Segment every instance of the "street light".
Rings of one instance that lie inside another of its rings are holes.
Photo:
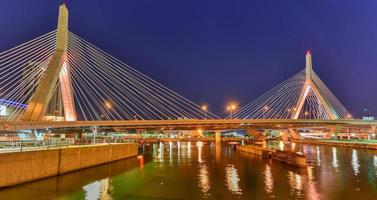
[[[269,109],[269,107],[267,105],[263,107],[263,116],[264,120],[266,117],[266,115],[265,117],[266,113]]]
[[[112,108],[112,104],[108,101],[106,101],[104,102],[104,106],[105,106],[107,110],[107,113],[110,117],[110,109]]]
[[[227,110],[230,114],[230,118],[232,118],[232,116],[233,112],[237,109],[237,105],[234,103],[230,103],[229,105],[228,103]]]
[[[111,109],[112,106],[110,102],[109,101],[105,101],[105,105],[107,109]]]
[[[204,118],[207,119],[208,105],[205,105],[205,104],[201,106],[201,109],[205,114]]]

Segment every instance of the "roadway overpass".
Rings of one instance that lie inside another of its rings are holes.
[[[343,128],[372,128],[377,126],[377,120],[357,120],[353,119],[347,120],[328,120],[306,119],[225,119],[183,119],[181,120],[128,120],[106,121],[26,121],[0,121],[0,131],[15,131],[29,129],[48,129],[75,128],[86,128],[96,126],[101,128],[140,129],[172,130],[195,130],[199,129],[208,130],[220,130],[243,129],[283,129],[306,128],[332,128],[340,125]]]

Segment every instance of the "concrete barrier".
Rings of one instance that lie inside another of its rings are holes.
[[[23,152],[3,153],[0,154],[0,188],[14,185],[53,176],[102,164],[123,159],[128,157],[137,156],[138,152],[138,146],[135,142],[128,144],[112,144],[89,146],[83,146],[71,147],[60,149],[55,149]]]
[[[274,159],[290,164],[301,167],[306,167],[307,163],[306,156],[298,153],[286,151],[274,150],[266,148],[250,145],[239,145],[238,144],[237,149],[238,150],[258,155],[260,155],[263,157],[271,158]]]

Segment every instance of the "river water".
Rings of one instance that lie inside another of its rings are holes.
[[[144,148],[147,153],[141,156],[91,168],[63,175],[0,190],[0,199],[344,199],[377,199],[377,151],[371,150],[324,146],[290,144],[285,146],[281,144],[275,147],[304,153],[308,159],[310,165],[306,168],[300,168],[288,165],[279,161],[266,159],[247,153],[236,151],[232,145],[218,145],[214,143],[194,142],[172,142],[151,145]]]

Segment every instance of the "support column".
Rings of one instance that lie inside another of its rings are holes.
[[[221,131],[215,131],[215,139],[216,143],[220,143],[221,141]]]
[[[332,127],[331,126],[329,133],[328,132],[325,136],[326,139],[331,139],[334,133],[334,136],[336,136],[340,133],[343,128],[343,125],[337,125]]]
[[[290,137],[293,139],[297,139],[295,140],[301,139],[301,137],[298,131],[294,129],[290,128],[288,130],[290,134]]]
[[[371,132],[372,134],[376,134],[377,132],[376,133],[376,129],[377,131],[376,126],[371,126]]]

